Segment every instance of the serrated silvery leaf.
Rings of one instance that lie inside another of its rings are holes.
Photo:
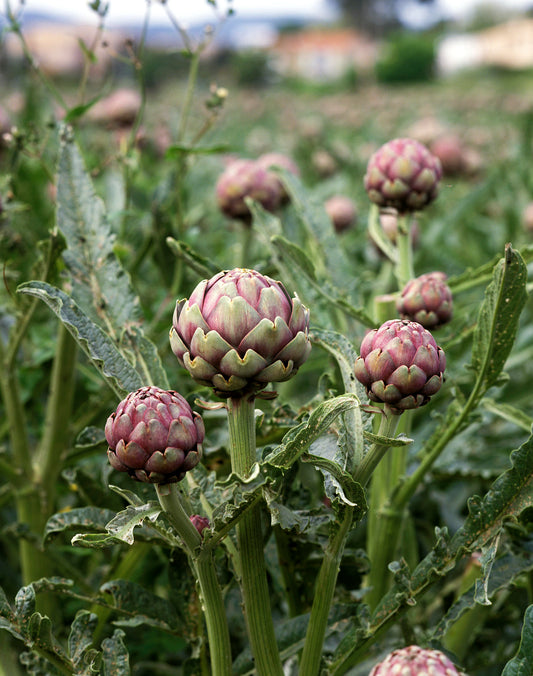
[[[359,405],[357,397],[352,394],[346,394],[323,402],[314,409],[307,420],[289,431],[284,437],[281,444],[264,460],[269,464],[282,469],[288,469],[309,447],[313,442],[326,432],[339,415]]]
[[[360,402],[367,400],[365,389],[355,376],[353,366],[357,355],[350,341],[344,336],[336,332],[314,328],[311,332],[310,336],[312,343],[318,345],[333,355],[338,365],[343,381],[345,393],[355,394]],[[363,436],[364,420],[360,405],[342,414],[346,433],[346,439],[344,443],[339,443],[339,450],[344,453],[344,459],[341,465],[348,471],[359,465],[363,457],[364,449],[364,441]]]
[[[59,289],[43,282],[27,282],[18,287],[19,292],[37,297],[44,301],[62,321],[90,360],[113,390],[121,397],[128,392],[136,390],[143,386],[143,382],[139,375],[116,347],[111,338],[96,324],[88,317],[72,298]]]
[[[123,640],[125,636],[123,630],[117,629],[110,638],[105,639],[102,643],[103,661],[103,676],[130,676],[129,655]]]
[[[35,592],[33,587],[31,584],[19,589],[15,597],[15,612],[17,617],[21,624],[28,622],[35,610]]]
[[[113,338],[118,339],[126,326],[138,320],[140,315],[138,300],[133,292],[129,278],[113,252],[114,238],[106,216],[103,201],[97,196],[72,133],[67,127],[62,127],[57,184],[57,224],[68,245],[63,255],[72,280],[74,299],[91,319],[97,323],[105,323],[109,329],[114,331]]]
[[[487,595],[489,599],[502,589],[510,588],[518,577],[530,572],[533,568],[533,538],[521,541],[520,551],[508,551],[494,560],[487,586]],[[474,597],[475,591],[475,585],[473,585],[457,599],[439,622],[431,635],[431,639],[440,642],[450,629],[454,625],[464,612],[476,605]]]
[[[95,614],[85,610],[80,610],[72,623],[68,639],[68,651],[71,659],[75,666],[82,666],[80,663],[85,653],[93,643],[93,634],[99,618]]]
[[[481,605],[491,605],[488,594],[488,586],[494,562],[498,549],[501,532],[500,530],[493,540],[482,547],[482,552],[479,561],[482,567],[482,574],[481,578],[475,581],[475,589],[474,598],[476,602]]]
[[[115,515],[113,519],[106,525],[106,530],[112,536],[130,545],[134,544],[134,536],[133,532],[135,527],[142,525],[145,520],[155,521],[161,511],[160,505],[154,502],[139,506],[134,506],[130,505],[124,510]]]
[[[476,386],[481,395],[496,383],[512,348],[517,331],[520,315],[527,299],[526,289],[527,269],[519,253],[507,244],[504,257],[495,268],[492,281],[486,290],[484,300],[479,313],[477,326],[475,331],[472,352],[472,367],[477,376]]]
[[[48,520],[45,527],[43,535],[45,541],[50,535],[73,529],[79,529],[98,530],[104,533],[107,525],[116,514],[111,510],[89,506],[90,507],[75,508],[71,510],[54,514]]]

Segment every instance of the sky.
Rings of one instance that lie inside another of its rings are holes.
[[[240,15],[267,15],[284,16],[297,14],[318,19],[332,17],[332,4],[325,0],[218,0],[219,11],[223,11],[231,6]],[[27,11],[47,11],[84,22],[95,23],[95,13],[88,8],[88,0],[23,0]],[[206,0],[167,0],[167,5],[175,18],[184,24],[199,21],[212,22],[216,20],[216,14]],[[110,3],[105,25],[111,26],[129,21],[136,22],[142,20],[146,13],[147,0],[100,0]],[[410,6],[409,13],[415,18],[415,13],[419,13],[420,20],[429,15],[423,13],[440,11],[448,18],[464,18],[481,0],[435,0],[434,5],[426,8],[414,2]],[[158,0],[150,0],[151,23],[168,23],[168,17],[164,8]],[[517,9],[526,8],[532,4],[533,0],[492,0],[494,4],[502,8]],[[10,3],[12,10],[16,9],[20,0],[3,0]]]

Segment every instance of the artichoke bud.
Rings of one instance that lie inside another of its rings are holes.
[[[403,289],[396,303],[397,310],[402,318],[418,322],[428,329],[438,328],[452,319],[452,293],[446,281],[447,277],[444,272],[431,272],[410,280]]]
[[[355,223],[357,219],[357,209],[355,203],[349,198],[342,195],[334,195],[325,202],[324,206],[334,228],[335,232],[340,233],[350,229]]]
[[[403,676],[418,676],[422,675],[441,676],[459,676],[459,672],[449,658],[442,651],[431,649],[424,649],[414,645],[393,651],[382,662],[374,666],[369,676],[393,676],[401,674]]]
[[[379,328],[368,332],[361,344],[360,355],[355,361],[354,372],[358,380],[365,386],[368,397],[373,401],[388,404],[394,413],[399,413],[425,405],[429,400],[441,387],[446,363],[444,351],[437,345],[431,333],[420,324],[412,321],[394,319],[386,322]]]
[[[236,398],[259,391],[271,382],[285,381],[292,377],[306,360],[311,348],[309,337],[309,312],[297,297],[291,298],[281,283],[253,270],[236,269],[219,273],[210,279],[201,281],[188,299],[177,302],[170,334],[171,347],[178,360],[196,381],[212,387],[218,396]]]
[[[205,434],[204,425],[201,416],[193,411],[186,400],[175,391],[166,391],[149,385],[129,394],[120,402],[115,412],[109,416],[105,428],[105,434],[108,444],[108,458],[114,469],[125,472],[138,481],[161,484],[174,483],[183,479],[186,473],[197,465],[202,455],[202,444]]]
[[[266,210],[270,212],[276,211],[281,205],[284,194],[283,186],[276,175],[267,168],[257,161],[245,159],[237,159],[230,162],[218,179],[215,190],[218,207],[222,213],[230,218],[240,220],[247,224],[251,223],[251,213],[244,199],[248,197],[258,202]]]
[[[381,207],[395,208],[401,215],[422,209],[436,198],[442,173],[441,162],[423,144],[411,138],[399,138],[390,141],[379,148],[370,158],[364,178],[364,185],[370,200]]]

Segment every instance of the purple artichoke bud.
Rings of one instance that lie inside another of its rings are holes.
[[[407,138],[400,138],[387,142],[373,154],[368,163],[364,181],[365,188],[371,201],[382,207],[391,207],[397,209],[400,214],[411,212],[421,209],[434,200],[437,195],[439,181],[442,176],[442,168],[439,160],[431,154],[427,148],[416,140]]]
[[[200,282],[189,298],[177,302],[170,334],[171,347],[178,360],[198,382],[212,386],[218,395],[224,397],[238,397],[257,391],[270,382],[284,381],[292,377],[306,360],[311,347],[308,335],[309,312],[297,297],[291,298],[282,284],[253,270],[235,269],[219,273],[209,280]]]
[[[441,387],[445,368],[445,354],[437,344],[429,331],[416,322],[394,319],[386,322],[379,328],[368,332],[361,344],[360,355],[355,362],[354,368],[355,376],[365,387],[371,401],[387,403],[395,413],[400,413],[404,410],[416,408],[426,404],[429,400]]]
[[[245,202],[245,198],[249,197],[258,202],[268,211],[273,212],[280,206],[282,199],[282,188],[281,183],[277,177],[256,161],[244,159],[238,159],[231,162],[219,177],[216,186],[216,197],[219,208],[226,216],[247,222],[251,221],[251,214]]]
[[[200,415],[192,411],[186,400],[178,392],[162,390],[156,387],[148,386],[131,393],[118,405],[116,412],[109,416],[105,428],[106,439],[109,445],[108,456],[110,463],[116,470],[126,472],[139,481],[162,484],[177,482],[184,478],[186,472],[197,466],[202,454],[202,444],[205,434],[203,421]]]
[[[277,167],[280,167],[290,172],[296,176],[300,176],[300,172],[297,166],[293,160],[284,154],[277,152],[270,152],[262,155],[257,159],[257,163],[266,170]],[[289,199],[289,195],[286,191],[284,186],[280,180],[275,176],[278,183],[282,203],[286,203]]]
[[[210,527],[210,523],[208,518],[200,515],[194,515],[190,516],[190,520],[201,536],[205,529]]]
[[[525,231],[529,233],[533,233],[533,202],[529,202],[524,208],[522,212],[522,225]]]
[[[447,277],[444,272],[430,272],[409,281],[401,292],[401,296],[397,299],[396,308],[402,318],[417,322],[428,329],[436,328],[450,321],[452,314],[452,293],[446,281]]]
[[[340,195],[335,195],[328,199],[324,205],[326,211],[336,232],[341,233],[351,228],[357,220],[357,210],[355,204],[350,198]]]
[[[380,663],[375,666],[368,676],[460,676],[454,665],[446,655],[439,650],[425,649],[412,645],[407,647],[393,651]]]

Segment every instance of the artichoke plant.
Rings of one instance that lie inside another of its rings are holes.
[[[450,321],[452,317],[452,293],[446,281],[447,277],[445,273],[436,271],[436,272],[427,273],[409,281],[403,289],[400,296],[397,300],[396,306],[401,318],[418,322],[428,329],[436,328]]]
[[[393,651],[380,663],[375,666],[368,676],[458,676],[459,672],[449,658],[439,650],[425,649],[412,645],[407,647]]]
[[[183,479],[186,473],[197,465],[202,455],[202,444],[205,434],[203,421],[200,415],[192,411],[186,400],[175,391],[166,391],[149,385],[129,394],[120,402],[115,412],[109,416],[105,428],[105,435],[109,446],[108,453],[109,460],[114,469],[125,472],[138,481],[161,484],[174,483]]]
[[[294,375],[307,358],[311,347],[308,335],[309,312],[297,297],[292,298],[281,283],[253,270],[239,269],[221,272],[210,279],[199,283],[189,298],[177,302],[170,334],[171,347],[178,360],[198,382],[211,386],[219,396],[237,398],[257,391],[270,382],[285,381]]]
[[[229,164],[220,176],[216,185],[216,197],[219,208],[226,216],[240,220],[247,223],[251,220],[251,213],[244,199],[248,197],[260,203],[265,210],[272,212],[279,208],[284,196],[284,189],[277,176],[257,161],[245,159],[236,159]]]
[[[381,207],[390,207],[396,209],[401,215],[421,209],[434,200],[438,193],[439,183],[442,176],[442,168],[439,159],[432,155],[428,149],[418,141],[408,138],[399,138],[390,141],[378,149],[370,158],[364,178],[364,185],[370,200]]]
[[[369,398],[373,401],[388,404],[393,412],[397,413],[425,405],[433,394],[439,390],[442,384],[446,361],[444,352],[436,343],[430,332],[418,323],[406,320],[389,320],[379,328],[368,332],[361,344],[360,355],[355,361],[354,370],[357,378],[365,387]]]

